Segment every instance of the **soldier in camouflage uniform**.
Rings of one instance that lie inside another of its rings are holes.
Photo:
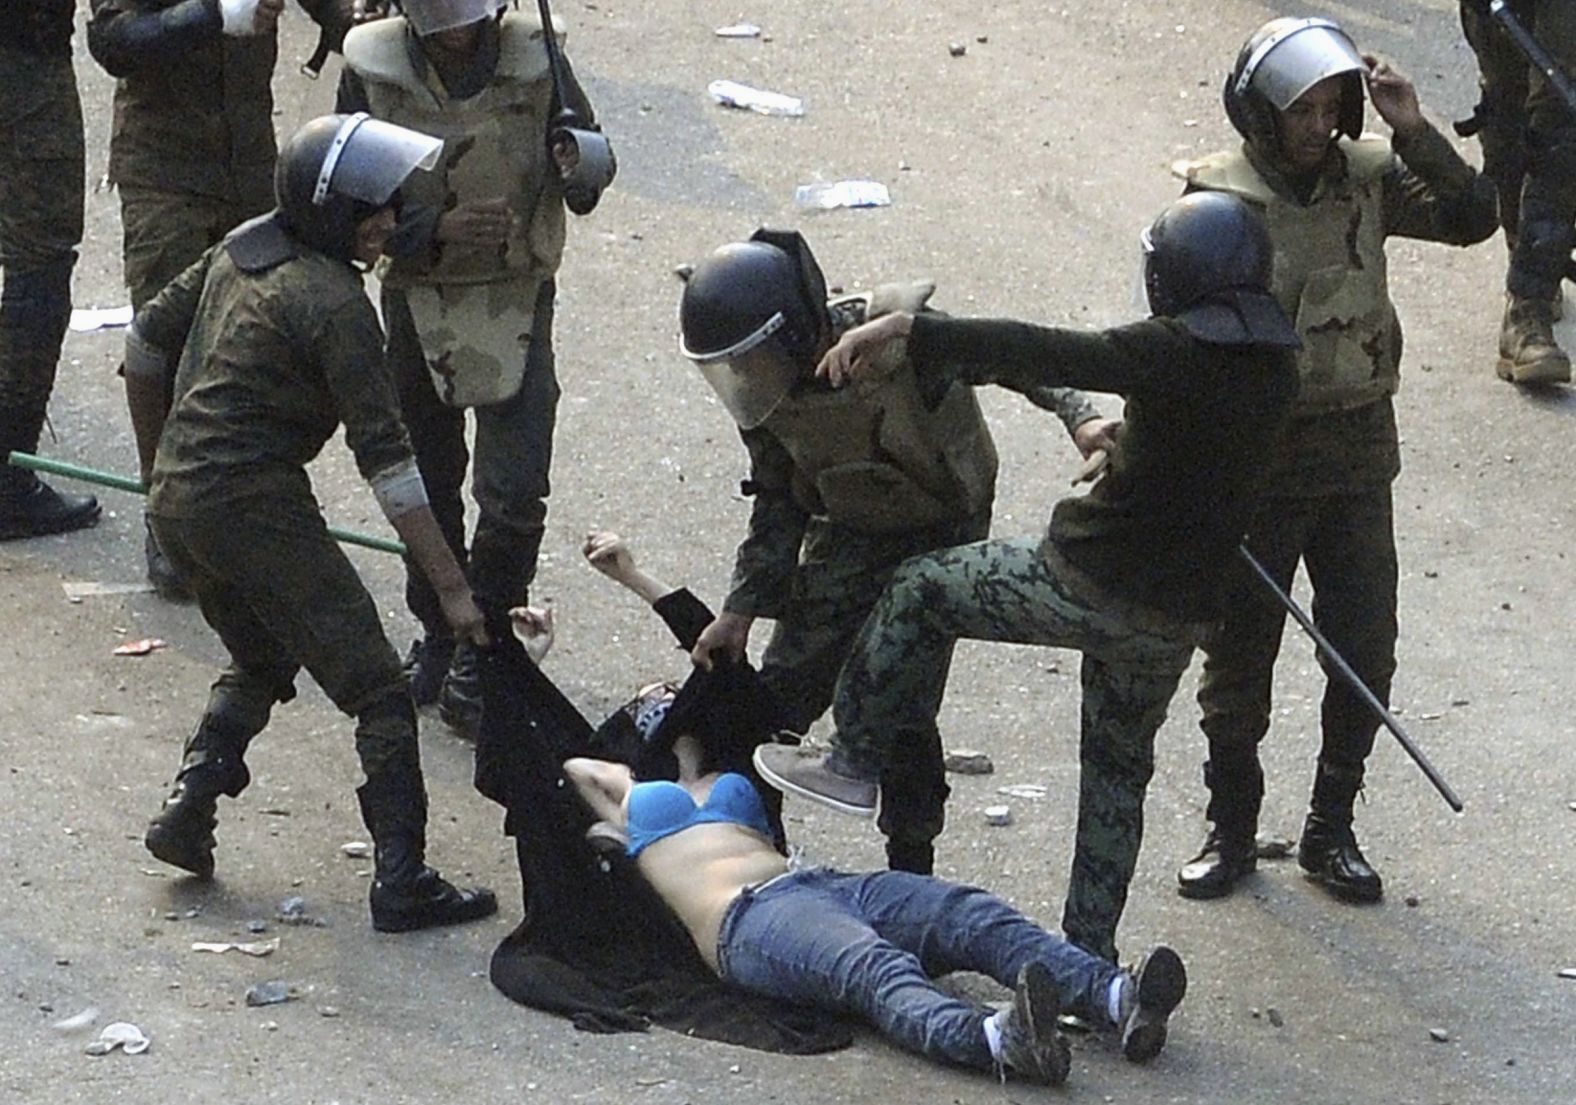
[[[99,506],[91,496],[61,495],[27,471],[4,463],[8,451],[36,452],[71,310],[70,281],[83,228],[83,120],[70,56],[74,0],[23,0],[0,15],[0,261],[4,283],[0,299],[0,540],[37,536],[89,526],[99,518]]]
[[[926,409],[909,368],[880,386],[835,391],[813,378],[814,364],[838,336],[868,319],[896,310],[924,311],[933,285],[889,285],[829,302],[820,270],[800,235],[762,230],[751,241],[722,247],[701,264],[687,283],[680,312],[685,354],[698,364],[737,421],[751,462],[746,491],[755,500],[723,611],[702,634],[695,649],[696,662],[709,666],[714,655],[742,658],[752,623],[758,616],[777,620],[759,670],[785,710],[781,727],[802,733],[830,706],[833,686],[856,635],[897,566],[911,555],[982,538],[988,531],[996,471],[994,444],[970,388],[952,388],[933,411]],[[929,874],[947,792],[937,745],[935,758],[918,761],[917,772],[897,768],[883,781],[890,793],[904,796],[883,813],[891,867]],[[1086,454],[1107,441],[1110,427],[1081,393],[1066,388],[1032,389],[1030,399],[1055,411]],[[940,681],[926,692],[939,701]]]
[[[156,857],[204,878],[212,875],[216,798],[239,795],[251,779],[242,757],[277,703],[293,698],[295,676],[303,666],[342,711],[357,718],[356,747],[366,778],[357,795],[377,852],[370,904],[375,928],[398,932],[483,917],[497,910],[491,891],[458,891],[425,865],[426,796],[421,775],[415,712],[397,656],[384,635],[376,606],[325,527],[304,468],[343,422],[346,442],[390,521],[431,577],[456,632],[484,641],[481,615],[431,513],[381,360],[382,335],[357,268],[375,260],[395,223],[395,191],[413,168],[442,149],[438,140],[360,116],[329,116],[309,123],[288,144],[278,166],[278,210],[239,227],[144,306],[128,334],[126,372],[139,448],[153,472],[149,509],[157,539],[192,586],[203,613],[232,657],[186,747],[173,790],[149,828],[145,844]],[[172,367],[177,401],[167,404]]]
[[[381,272],[389,361],[399,389],[402,411],[438,519],[484,608],[500,611],[526,603],[544,530],[553,431],[559,392],[551,343],[555,282],[566,234],[565,208],[587,215],[612,176],[582,187],[574,178],[574,153],[561,142],[549,149],[549,133],[564,106],[590,121],[591,107],[565,65],[567,104],[558,104],[539,20],[490,0],[405,0],[402,15],[368,22],[348,33],[339,105],[445,138],[448,152],[437,170],[417,173],[406,189],[400,227]],[[424,575],[412,565],[407,572],[407,603],[424,627],[407,663],[418,704],[438,701],[441,717],[460,733],[473,738],[480,718],[480,689],[474,653],[456,646]],[[467,555],[461,491],[469,466],[478,516]],[[474,466],[464,438],[467,408],[475,420]]]
[[[124,279],[136,311],[237,224],[273,206],[272,177],[276,151],[271,84],[278,53],[276,27],[285,0],[93,0],[87,41],[94,59],[117,80],[108,177],[120,190]],[[161,555],[150,531],[145,546],[149,578],[164,596],[182,598],[186,589]],[[305,0],[302,6],[324,26],[341,27],[349,20],[346,0]]]
[[[1395,665],[1397,564],[1392,525],[1391,483],[1400,470],[1399,446],[1392,397],[1398,385],[1403,335],[1387,288],[1385,240],[1393,235],[1464,245],[1482,241],[1496,229],[1492,189],[1423,117],[1410,82],[1383,63],[1362,57],[1345,33],[1326,20],[1279,19],[1250,36],[1226,85],[1226,108],[1245,141],[1241,147],[1176,167],[1190,189],[1235,194],[1263,212],[1276,248],[1274,293],[1302,336],[1301,391],[1246,543],[1282,588],[1289,589],[1301,560],[1314,587],[1313,616],[1326,636],[1381,700],[1387,700]],[[1245,581],[1218,633],[1211,638],[1199,694],[1210,757],[1205,767],[1212,827],[1201,853],[1178,874],[1181,894],[1197,898],[1220,897],[1255,866],[1255,835],[1264,782],[1256,750],[1269,725],[1273,671],[1285,618],[1281,605],[1254,581]],[[1380,898],[1383,883],[1359,851],[1352,828],[1353,807],[1379,720],[1343,681],[1332,675],[1326,681],[1322,712],[1323,741],[1298,859],[1310,875],[1338,896],[1362,901]],[[1362,138],[1365,85],[1394,139]]]
[[[1094,334],[999,320],[956,320],[898,311],[847,333],[821,363],[830,381],[880,379],[883,355],[901,340],[923,391],[992,384],[1023,392],[1053,384],[1119,393],[1128,399],[1106,471],[1088,495],[1058,502],[1046,536],[981,542],[913,558],[901,566],[858,637],[835,689],[833,752],[814,759],[784,745],[762,745],[754,756],[757,769],[772,784],[849,812],[869,815],[879,796],[883,814],[902,799],[883,785],[897,764],[940,770],[935,717],[953,643],[958,637],[1073,648],[1083,652],[1078,830],[1063,923],[1067,938],[1094,954],[1116,959],[1115,934],[1141,843],[1144,793],[1153,770],[1153,738],[1204,625],[1219,616],[1219,590],[1247,522],[1259,476],[1296,386],[1292,325],[1267,293],[1272,263],[1268,235],[1244,203],[1224,196],[1180,200],[1150,228],[1147,280],[1155,319]]]
[[[1560,312],[1561,286],[1576,246],[1576,116],[1541,70],[1531,65],[1507,33],[1488,13],[1486,0],[1461,0],[1460,13],[1466,36],[1478,58],[1483,98],[1465,131],[1481,133],[1485,174],[1497,186],[1500,220],[1510,252],[1506,308],[1499,344],[1498,376],[1517,384],[1566,383],[1571,376],[1569,355],[1557,345],[1551,329]],[[1569,75],[1576,75],[1576,5],[1566,0],[1511,0],[1509,7]]]

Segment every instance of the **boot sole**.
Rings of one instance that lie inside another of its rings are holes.
[[[1531,371],[1525,370],[1518,372],[1515,362],[1509,358],[1501,357],[1496,366],[1496,371],[1499,378],[1517,385],[1537,386],[1569,383],[1571,379],[1571,367],[1567,361],[1562,367],[1557,363],[1549,368],[1536,368]]]
[[[1134,1063],[1146,1062],[1158,1055],[1165,1045],[1168,1035],[1168,1018],[1184,998],[1187,986],[1186,970],[1177,952],[1162,944],[1154,949],[1136,978],[1138,1011],[1130,1028],[1123,1034],[1122,1049],[1125,1058]]]
[[[760,751],[769,745],[759,745],[752,757],[753,765],[764,781],[781,792],[794,794],[849,816],[864,819],[874,818],[877,811],[877,804],[866,805],[856,805],[841,800],[793,781],[764,764]]]
[[[186,871],[201,880],[212,880],[215,867],[211,846],[205,851],[193,852],[187,843],[174,834],[163,831],[160,826],[152,826],[145,834],[144,844],[149,853],[162,862]]]
[[[1308,870],[1304,868],[1304,878],[1318,885],[1336,899],[1353,904],[1370,904],[1383,901],[1383,887],[1356,887],[1339,882],[1320,872]]]
[[[490,892],[477,894],[469,901],[437,913],[420,910],[396,913],[372,911],[372,927],[379,932],[397,934],[473,922],[495,915],[498,911],[497,897]]]
[[[101,517],[101,509],[95,509],[90,515],[79,517],[65,517],[40,525],[21,526],[8,523],[0,524],[0,541],[20,540],[62,534],[96,526]]]

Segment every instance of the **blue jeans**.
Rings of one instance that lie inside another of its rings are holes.
[[[978,971],[1011,988],[1023,966],[1034,960],[1047,965],[1056,980],[1064,1008],[1102,1024],[1107,1023],[1106,995],[1117,968],[1050,934],[1002,900],[982,890],[896,870],[856,875],[816,869],[790,873],[758,888],[744,890],[726,913],[718,940],[719,969],[725,981],[759,994],[860,1015],[900,1046],[934,1058],[983,1070],[994,1065],[982,1027],[988,1011],[943,993],[931,981],[935,976],[957,970]]]

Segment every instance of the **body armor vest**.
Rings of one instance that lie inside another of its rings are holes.
[[[958,384],[949,388],[935,410],[926,408],[912,364],[903,356],[888,376],[851,384],[837,391],[807,388],[790,393],[763,424],[793,458],[795,469],[792,494],[803,510],[859,532],[884,533],[913,531],[964,520],[990,507],[994,494],[998,455],[972,388]],[[934,285],[892,285],[865,295],[846,296],[829,304],[839,332],[855,324],[898,309],[921,311]]]
[[[419,73],[411,57],[404,19],[382,20],[355,28],[345,37],[345,61],[363,80],[373,115],[445,140],[439,166],[414,172],[401,189],[407,199],[443,212],[465,203],[504,198],[516,216],[516,228],[502,248],[442,244],[421,255],[380,261],[379,275],[387,287],[404,292],[438,393],[449,405],[461,407],[500,402],[513,396],[522,382],[538,290],[558,269],[564,244],[566,219],[559,176],[545,145],[554,94],[539,21],[512,11],[501,19],[499,54],[495,76],[479,94],[463,100],[450,98],[435,71]]]
[[[1311,204],[1301,205],[1277,194],[1240,149],[1177,165],[1173,170],[1194,188],[1230,192],[1251,203],[1263,213],[1275,250],[1273,293],[1295,325],[1304,347],[1298,356],[1301,390],[1294,409],[1299,416],[1356,408],[1394,394],[1398,386],[1402,344],[1400,323],[1388,294],[1382,211],[1383,179],[1396,163],[1389,143],[1381,139],[1341,140],[1337,143],[1347,165],[1343,178],[1321,180]]]

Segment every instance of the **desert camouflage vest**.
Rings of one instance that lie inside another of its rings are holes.
[[[1398,386],[1402,339],[1398,317],[1388,295],[1382,207],[1382,180],[1396,163],[1389,143],[1383,139],[1340,140],[1347,167],[1344,179],[1322,181],[1312,203],[1305,206],[1284,199],[1273,190],[1240,150],[1175,165],[1173,170],[1195,188],[1231,192],[1254,204],[1264,215],[1275,249],[1273,292],[1294,323],[1304,345],[1298,359],[1302,387],[1295,408],[1299,416],[1360,407],[1395,393]]]
[[[345,37],[345,60],[364,82],[374,116],[444,139],[441,162],[433,171],[416,171],[402,189],[408,199],[446,211],[461,204],[505,197],[517,217],[515,230],[502,249],[448,245],[423,256],[385,260],[378,273],[388,287],[405,292],[438,394],[451,406],[483,405],[509,399],[521,385],[538,289],[559,267],[565,238],[565,215],[558,175],[550,162],[545,141],[553,91],[538,20],[512,11],[501,21],[499,58],[494,79],[479,94],[464,100],[450,99],[436,73],[418,74],[409,56],[404,19],[387,19],[357,27]]]
[[[805,510],[862,533],[887,533],[911,531],[963,520],[991,506],[998,456],[972,388],[953,385],[935,410],[925,408],[911,363],[901,356],[882,379],[851,384],[837,391],[810,391],[791,393],[762,424],[792,456],[795,466],[793,496]],[[933,285],[886,285],[867,295],[845,296],[829,305],[840,330],[894,310],[920,311],[933,291]]]

